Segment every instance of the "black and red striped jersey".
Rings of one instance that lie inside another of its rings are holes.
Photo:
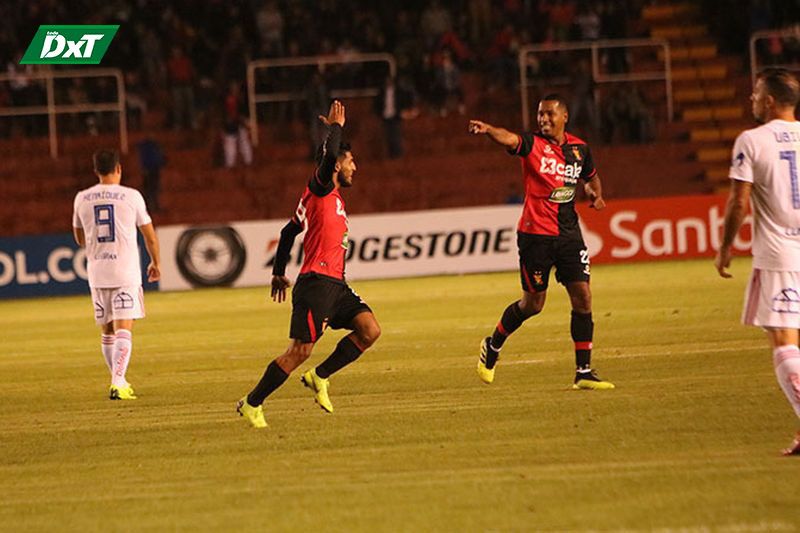
[[[315,186],[316,176],[306,188],[299,202],[292,220],[297,224],[305,227],[306,231],[303,241],[304,262],[301,268],[300,275],[312,272],[340,280],[344,279],[345,258],[348,246],[348,220],[343,199],[338,189],[332,189],[326,193]]]
[[[597,174],[588,145],[577,137],[565,132],[565,141],[561,145],[539,133],[524,133],[519,135],[518,147],[508,152],[520,157],[525,185],[525,200],[522,215],[518,224],[518,232],[536,235],[558,236],[570,239],[583,240],[574,204],[578,181],[588,181]]]

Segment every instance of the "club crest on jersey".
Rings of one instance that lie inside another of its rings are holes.
[[[572,149],[573,154],[576,160],[578,161],[582,161],[582,156],[581,158],[580,152],[577,146],[573,146]]]

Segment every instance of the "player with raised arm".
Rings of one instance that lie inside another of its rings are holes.
[[[727,270],[731,263],[733,243],[746,215],[748,202],[753,204],[752,272],[745,296],[742,322],[747,325],[758,326],[765,330],[772,350],[774,367],[778,383],[795,412],[800,418],[800,352],[798,348],[800,324],[800,189],[798,171],[800,156],[800,124],[795,117],[795,108],[800,100],[800,85],[795,77],[784,69],[770,69],[759,75],[751,97],[753,115],[761,126],[742,132],[735,141],[730,171],[731,189],[725,215],[723,239],[714,264],[722,278],[733,277]],[[800,455],[800,430],[791,445],[782,452],[786,455]]]
[[[574,389],[614,389],[613,384],[598,377],[591,367],[591,355],[594,324],[592,318],[589,254],[583,240],[574,205],[577,185],[581,182],[593,208],[604,209],[601,185],[588,145],[580,139],[566,132],[568,112],[566,101],[556,93],[544,97],[539,103],[537,117],[539,132],[518,134],[477,120],[469,121],[469,132],[476,135],[484,135],[507,150],[509,154],[520,157],[526,192],[522,215],[518,223],[518,242],[522,297],[506,308],[492,335],[481,342],[478,369],[479,379],[488,384],[493,382],[500,351],[507,338],[529,318],[541,312],[545,303],[551,268],[556,267],[556,279],[566,287],[572,308],[570,329],[575,348],[576,372],[573,383]]]
[[[151,259],[147,272],[149,282],[157,281],[160,277],[160,260],[159,243],[142,195],[135,189],[121,185],[122,170],[117,151],[99,150],[93,155],[94,171],[100,183],[77,193],[74,202],[73,225],[74,238],[79,245],[86,248],[88,275],[96,322],[101,328],[101,350],[111,375],[109,398],[113,400],[135,400],[136,395],[126,376],[132,352],[132,330],[134,321],[145,316],[139,251],[137,243],[137,228],[141,231],[147,251]]]
[[[249,394],[238,402],[236,410],[256,428],[266,427],[262,406],[266,398],[283,384],[291,373],[310,357],[313,348],[327,327],[352,330],[340,340],[332,354],[315,368],[304,373],[300,381],[314,393],[316,403],[326,412],[333,413],[333,408],[328,395],[329,377],[354,361],[379,338],[380,329],[372,310],[345,282],[345,258],[348,247],[348,220],[341,190],[352,186],[356,165],[350,147],[341,140],[345,119],[345,107],[340,101],[333,101],[327,117],[319,117],[329,128],[328,136],[318,153],[318,168],[309,181],[292,218],[282,230],[273,268],[271,296],[274,301],[283,302],[291,282],[284,274],[295,238],[305,229],[303,244],[304,261],[292,293],[291,342],[287,350],[268,365],[262,378]]]

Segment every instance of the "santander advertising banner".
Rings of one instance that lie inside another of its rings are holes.
[[[723,195],[698,195],[649,199],[610,200],[606,209],[597,212],[584,203],[578,204],[577,209],[582,220],[584,236],[593,264],[633,261],[712,257],[720,245],[727,197]],[[751,217],[749,214],[734,244],[734,248],[738,254],[748,254],[751,247]]]

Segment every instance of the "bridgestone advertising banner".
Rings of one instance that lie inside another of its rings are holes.
[[[523,206],[503,206],[350,216],[346,277],[351,280],[502,271],[517,269],[516,224]],[[712,257],[719,246],[726,196],[716,195],[609,201],[607,209],[597,212],[584,203],[577,205],[592,263],[605,263],[705,257]],[[178,290],[207,286],[251,286],[268,284],[280,231],[287,219],[204,226],[170,226],[157,229],[162,249],[162,290]],[[302,264],[302,238],[301,234],[296,240],[286,275],[293,278]],[[737,253],[748,254],[750,246],[749,219],[736,244]]]

